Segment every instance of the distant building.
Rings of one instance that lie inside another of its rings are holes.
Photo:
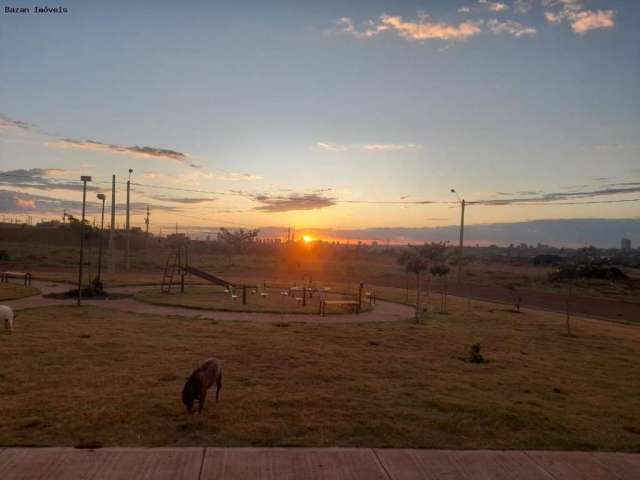
[[[630,251],[631,249],[631,240],[625,238],[621,240],[621,250],[624,251]]]

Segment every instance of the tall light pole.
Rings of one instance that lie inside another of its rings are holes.
[[[130,183],[131,175],[133,171],[132,169],[129,169],[129,174],[126,186],[127,186],[126,201],[126,270],[128,271],[130,268]]]
[[[99,250],[98,269],[96,285],[100,288],[102,288],[101,275],[102,260],[103,242],[104,217],[105,203],[106,196],[101,193],[97,194],[97,198],[102,201],[102,206],[101,223],[99,241]]]
[[[454,188],[450,191],[455,194],[461,206],[461,220],[460,225],[459,248],[458,275],[458,283],[461,284],[462,282],[462,275],[463,253],[464,229],[464,218],[466,202],[463,198],[462,200]]]
[[[84,231],[86,204],[86,194],[87,182],[90,182],[92,180],[91,176],[81,176],[81,180],[83,183],[83,191],[82,212],[80,228],[80,259],[79,263],[78,286],[77,301],[77,305],[80,306],[81,302],[83,263],[84,235],[85,235]]]
[[[116,189],[116,176],[114,173],[112,176],[111,209],[111,220],[110,224],[109,247],[109,257],[108,270],[111,274],[115,273],[115,264],[116,260],[115,255],[115,219]]]

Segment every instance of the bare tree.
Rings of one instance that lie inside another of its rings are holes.
[[[504,287],[511,292],[514,309],[515,313],[520,313],[520,308],[522,301],[522,297],[521,293],[518,289],[518,284],[514,283],[510,283]]]
[[[573,283],[569,281],[566,299],[566,321],[567,335],[570,336],[572,335],[571,326],[571,305],[572,295]]]
[[[243,229],[232,231],[225,228],[221,228],[217,235],[218,242],[219,241],[226,244],[234,250],[241,251],[245,244],[254,242],[259,233],[259,229],[251,229],[247,230]]]

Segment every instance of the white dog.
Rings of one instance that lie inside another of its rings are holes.
[[[15,315],[12,309],[8,306],[0,305],[0,320],[4,320],[5,329],[12,331],[13,325],[15,319]]]

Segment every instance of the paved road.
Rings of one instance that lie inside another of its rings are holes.
[[[322,317],[316,314],[283,314],[221,311],[194,309],[180,307],[153,305],[138,301],[132,298],[124,298],[115,300],[82,300],[83,305],[92,305],[120,311],[148,314],[182,316],[187,317],[239,321],[286,322],[323,323],[347,323],[393,321],[402,321],[414,317],[414,309],[405,305],[390,302],[378,301],[373,310],[357,314],[333,314]],[[46,298],[40,295],[8,301],[2,303],[10,306],[15,310],[56,305],[75,305],[75,299],[61,300]],[[43,294],[64,292],[70,289],[69,285],[46,282],[33,282],[33,286],[39,288]],[[119,287],[107,289],[110,292],[132,294],[142,289],[151,288],[147,287]]]
[[[505,480],[509,479],[544,480],[637,480],[640,476],[640,454],[519,451],[468,451],[381,449],[253,448],[196,448],[112,448],[93,450],[79,450],[71,448],[8,448],[0,451],[0,478],[4,480],[33,479],[56,479],[129,480],[136,479],[181,480],[279,480],[283,479],[320,480],[412,480],[416,479],[435,480]]]

